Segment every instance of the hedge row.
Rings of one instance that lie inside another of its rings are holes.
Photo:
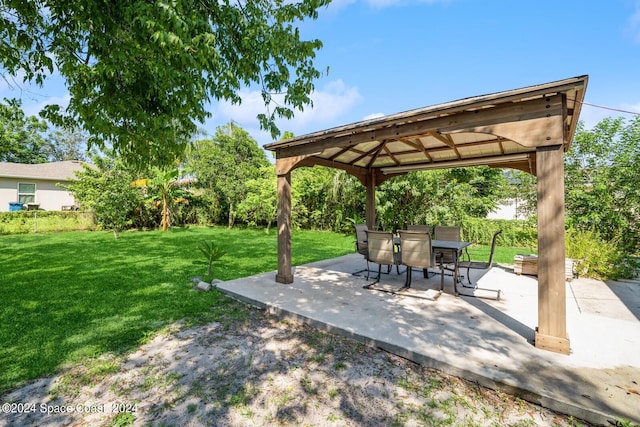
[[[501,246],[516,247],[537,248],[537,222],[529,220],[516,220],[488,219],[470,218],[461,223],[463,238],[464,240],[483,245],[491,245],[492,239],[495,232],[499,230],[503,231],[498,238],[497,245]]]
[[[13,212],[4,212],[0,213],[0,234],[23,234],[45,232],[69,231],[82,230],[94,230],[95,226],[92,213],[88,212],[68,211],[15,211]]]

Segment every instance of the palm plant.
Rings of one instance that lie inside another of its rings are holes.
[[[204,254],[207,259],[208,263],[207,276],[209,282],[212,278],[212,267],[213,263],[219,259],[227,253],[220,248],[216,246],[214,242],[201,241],[198,249]]]
[[[141,179],[133,182],[132,186],[147,187],[151,196],[148,201],[154,203],[156,206],[161,205],[162,212],[161,217],[161,225],[163,232],[168,230],[170,223],[170,208],[175,203],[188,203],[187,195],[189,193],[180,187],[186,184],[190,184],[190,180],[179,179],[179,171],[177,168],[168,170],[163,170],[156,167],[153,171],[154,177]]]

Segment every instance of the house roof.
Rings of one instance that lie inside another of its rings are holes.
[[[576,77],[492,94],[477,96],[355,123],[268,144],[264,148],[276,152],[276,159],[289,159],[297,166],[321,165],[344,169],[358,176],[368,170],[377,170],[379,177],[383,179],[412,170],[478,165],[485,164],[496,167],[512,167],[535,173],[536,150],[541,147],[559,145],[568,150],[576,127],[589,76]]]
[[[75,179],[74,172],[83,170],[83,162],[75,160],[64,161],[34,164],[26,164],[6,162],[0,162],[0,177],[11,178],[32,179],[56,181],[67,181]]]

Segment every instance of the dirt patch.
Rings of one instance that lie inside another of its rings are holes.
[[[14,403],[15,414],[4,410],[0,415],[0,426],[154,425],[173,426],[271,426],[275,425],[306,426],[415,426],[419,425],[518,426],[578,426],[576,420],[507,395],[421,366],[383,351],[291,321],[285,321],[253,309],[248,319],[234,324],[215,323],[188,329],[175,325],[124,358],[103,357],[81,366],[74,366],[54,378],[36,381],[3,397],[2,402]]]

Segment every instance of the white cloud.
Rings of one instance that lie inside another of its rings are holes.
[[[584,105],[581,110],[579,119],[584,122],[585,127],[586,131],[591,129],[598,123],[605,118],[612,116],[611,111],[604,110],[599,108],[594,108],[587,105]]]
[[[369,120],[376,119],[382,117],[386,116],[385,115],[384,113],[373,113],[364,117],[363,120]]]
[[[580,120],[584,122],[586,129],[591,129],[602,120],[609,117],[615,118],[620,117],[627,119],[632,119],[636,115],[633,113],[640,113],[640,102],[634,104],[624,103],[617,107],[605,108],[595,105],[584,104],[581,110],[580,116]]]
[[[388,7],[400,6],[404,6],[414,4],[426,4],[447,3],[452,0],[366,0],[366,3],[375,8],[380,9]]]
[[[314,106],[308,106],[302,111],[295,111],[292,120],[278,120],[277,124],[281,131],[291,131],[298,135],[315,131],[319,128],[333,125],[349,112],[362,98],[356,87],[349,87],[341,80],[336,80],[326,84],[325,86],[310,95]],[[220,102],[213,113],[215,122],[226,123],[232,120],[253,134],[250,129],[258,129],[257,115],[266,111],[262,97],[259,91],[250,91],[246,90],[239,93],[243,100],[240,105],[234,105],[228,102]],[[274,97],[274,101],[282,105],[284,95]]]
[[[398,7],[411,5],[414,4],[425,4],[448,3],[453,0],[363,0],[333,0],[327,7],[328,10],[333,13],[340,11],[359,1],[368,5],[376,9],[380,9],[398,6]]]
[[[632,112],[636,113],[640,113],[640,102],[633,104],[626,104],[628,103],[623,104],[621,109]]]
[[[350,5],[356,2],[356,0],[333,0],[327,7],[327,9],[333,13],[334,13],[348,7]]]
[[[39,102],[23,102],[23,109],[26,115],[37,115],[45,106],[50,105],[59,105],[63,111],[69,105],[70,99],[70,94],[67,93],[62,96],[55,96],[47,98]]]

